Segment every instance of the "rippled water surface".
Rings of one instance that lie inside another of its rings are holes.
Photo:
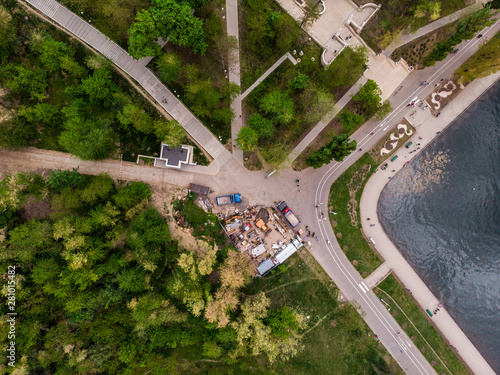
[[[458,119],[387,185],[382,194],[378,206],[380,220],[385,230],[407,260],[433,292],[444,304],[452,316],[498,374],[500,374],[500,83],[497,83]]]

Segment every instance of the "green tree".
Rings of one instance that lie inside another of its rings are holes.
[[[131,56],[137,59],[144,57],[152,56],[155,57],[160,55],[161,51],[161,46],[156,42],[160,36],[160,29],[157,27],[156,22],[150,10],[142,10],[136,14],[135,22],[130,27],[128,31],[129,37],[129,46],[128,51]]]
[[[489,1],[486,5],[490,7],[492,9],[500,9],[500,0],[492,0],[490,1]]]
[[[212,118],[216,121],[222,124],[227,124],[228,126],[235,117],[235,113],[234,111],[231,107],[227,106],[223,106],[225,107],[220,107],[216,109],[212,112]]]
[[[348,133],[334,136],[332,141],[318,150],[313,153],[306,161],[306,163],[316,169],[322,166],[322,165],[327,164],[333,159],[339,162],[341,161],[354,150],[356,149],[357,145],[356,140],[350,141]]]
[[[357,94],[353,96],[353,100],[360,103],[363,112],[367,118],[372,117],[377,111],[381,105],[382,100],[381,97],[382,93],[380,88],[374,80],[368,79],[366,83],[362,86]]]
[[[52,240],[50,224],[47,222],[38,222],[33,219],[18,226],[9,232],[9,238],[10,250],[16,252],[16,256],[25,263],[31,263],[34,259],[38,251],[47,251],[50,247]]]
[[[119,207],[124,210],[128,210],[140,203],[144,199],[151,197],[151,191],[148,185],[142,182],[138,182],[132,181],[131,183],[125,186],[121,186],[118,191],[113,197],[115,204]]]
[[[159,120],[154,122],[155,134],[159,140],[173,148],[180,147],[186,138],[186,133],[183,127],[179,124],[177,120],[166,121],[164,120]]]
[[[330,111],[332,110],[335,104],[334,97],[331,93],[326,92],[322,89],[316,89],[316,94],[313,103],[310,107],[306,109],[303,117],[305,122],[309,124],[318,122]]]
[[[36,100],[40,101],[46,98],[46,90],[48,85],[45,72],[41,68],[36,68],[33,70],[27,69],[21,66],[17,66],[17,76],[8,82],[7,86],[11,91],[12,93],[21,95],[23,98],[31,100]]]
[[[18,115],[23,117],[29,122],[34,123],[38,123],[48,125],[56,125],[60,120],[60,112],[58,106],[47,103],[38,103],[33,106],[29,107],[25,106],[20,106],[18,110]]]
[[[161,80],[165,83],[170,83],[176,81],[182,68],[182,62],[180,58],[177,54],[173,52],[169,52],[164,54],[157,59],[156,65],[158,74]]]
[[[64,125],[64,130],[59,137],[59,144],[67,151],[83,160],[100,160],[108,157],[114,146],[115,135],[110,126],[109,121],[103,120],[96,122],[88,119],[84,120],[78,116],[68,118]]]
[[[51,190],[57,193],[62,191],[67,188],[74,188],[78,183],[81,179],[81,175],[78,171],[78,168],[74,168],[71,170],[64,170],[58,169],[57,171],[51,170],[50,175],[48,179],[47,184]]]
[[[274,127],[271,121],[257,113],[256,113],[249,117],[248,122],[249,126],[254,129],[257,134],[259,138],[271,138],[274,134]]]
[[[120,273],[116,278],[118,284],[120,289],[126,292],[135,293],[143,291],[146,287],[144,275],[144,271],[140,269],[132,268],[127,269],[123,269]]]
[[[53,72],[60,70],[61,66],[61,59],[69,54],[70,50],[66,44],[62,42],[57,41],[49,37],[44,40],[40,45],[40,60],[43,66]]]
[[[279,143],[275,143],[265,147],[260,147],[260,151],[262,155],[267,162],[267,163],[276,168],[280,166],[287,158],[290,146],[287,142],[281,142]]]
[[[31,123],[22,117],[13,117],[15,118],[0,123],[0,147],[2,148],[11,147],[15,149],[22,147],[30,146],[39,136],[36,125],[35,123]]]
[[[81,191],[81,198],[85,203],[90,204],[94,204],[100,200],[107,199],[114,190],[114,180],[106,173],[101,173],[97,176],[93,177],[91,182]]]
[[[63,55],[60,59],[60,67],[63,71],[76,78],[79,79],[86,75],[87,71],[84,66],[81,65],[77,62],[71,57],[67,55]]]
[[[1,6],[0,7],[0,50],[9,50],[11,46],[15,43],[16,39],[16,29],[12,25],[11,20],[12,22],[12,17],[8,10]]]
[[[165,249],[166,244],[170,239],[170,235],[167,224],[155,208],[151,207],[142,212],[132,221],[130,230],[127,235],[127,244],[133,251],[131,258],[134,260],[146,270],[152,272],[157,268],[158,261],[166,254]]]
[[[135,105],[131,104],[126,104],[120,113],[117,114],[117,118],[120,123],[126,127],[132,124],[137,130],[146,134],[153,132],[154,126],[152,118],[142,109]]]
[[[220,102],[221,98],[221,94],[213,87],[211,79],[210,78],[203,80],[198,80],[188,83],[185,87],[185,99],[193,113],[198,116],[203,117],[210,117],[212,113],[216,109]]]
[[[247,126],[242,128],[241,129],[236,140],[240,148],[244,151],[253,151],[257,145],[258,143],[258,136],[257,132],[252,128]]]
[[[203,23],[191,13],[191,8],[185,3],[178,3],[173,0],[152,0],[153,6],[147,10],[143,10],[137,14],[135,22],[131,26],[129,30],[129,52],[134,58],[138,58],[150,56],[159,56],[161,48],[157,43],[157,39],[161,36],[164,40],[168,37],[170,41],[179,45],[189,47],[196,53],[203,55],[206,49],[206,45],[204,41]]]
[[[203,344],[203,353],[202,355],[209,358],[219,358],[222,354],[224,349],[215,342],[206,342],[204,343]]]
[[[376,115],[375,117],[377,121],[381,121],[382,120],[389,114],[393,111],[393,108],[389,100],[384,100],[386,101],[383,101],[376,113]]]
[[[358,80],[365,70],[369,57],[367,48],[363,46],[353,47],[355,48],[348,47],[344,48],[340,55],[336,57],[327,69],[321,72],[319,81],[323,87],[330,92],[334,92],[337,88],[351,86]]]
[[[274,117],[278,123],[285,124],[291,123],[295,115],[295,110],[293,100],[291,99],[285,94],[279,91],[274,91],[264,96],[261,100],[261,106],[265,113],[270,115]]]
[[[236,97],[240,94],[241,90],[240,86],[232,82],[228,81],[224,81],[221,88],[221,92],[225,99],[226,105],[230,105]]]
[[[271,332],[275,335],[279,337],[288,338],[291,334],[290,330],[298,330],[298,325],[294,313],[288,306],[285,306],[281,309],[271,309],[265,321],[267,325],[271,328]]]
[[[108,108],[113,103],[114,99],[113,94],[117,91],[117,87],[112,80],[110,71],[106,69],[97,69],[93,71],[93,75],[87,78],[82,80],[81,87],[84,93],[88,95],[91,103],[96,104],[101,104]]]
[[[358,115],[346,109],[341,113],[340,118],[341,123],[346,131],[349,132],[361,125],[365,122],[363,117],[362,115]]]
[[[293,78],[289,85],[289,86],[293,91],[302,90],[305,88],[309,79],[307,75],[300,72],[297,72],[297,76]]]

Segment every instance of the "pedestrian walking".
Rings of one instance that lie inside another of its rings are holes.
[[[318,208],[319,206],[320,205],[316,205],[315,208]]]
[[[368,221],[372,219],[368,218],[367,218]]]

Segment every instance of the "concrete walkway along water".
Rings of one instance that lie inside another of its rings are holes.
[[[410,153],[411,149],[401,147],[396,154],[400,157],[396,161],[391,163],[391,168],[374,173],[366,185],[360,203],[361,218],[371,217],[371,221],[361,220],[364,233],[375,240],[377,250],[382,256],[387,264],[406,287],[412,291],[412,295],[423,310],[428,309],[432,311],[440,303],[430,290],[404,258],[390,239],[385,233],[378,219],[377,210],[378,199],[383,189],[393,175],[406,166],[408,168],[406,163],[419,153]],[[438,132],[440,132],[475,101],[479,96],[500,78],[500,73],[473,82],[443,110],[444,119],[434,117],[428,112],[428,118],[417,130],[422,149],[436,137]],[[444,307],[441,312],[431,318],[444,337],[456,347],[460,355],[468,366],[475,374],[482,375],[494,374],[492,369],[462,330],[448,313]],[[376,224],[372,228],[370,224]]]

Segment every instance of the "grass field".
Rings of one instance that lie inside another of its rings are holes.
[[[299,250],[300,254],[293,255],[286,263],[287,271],[278,271],[263,278],[258,278],[244,291],[248,295],[253,295],[263,291],[272,301],[272,307],[280,307],[286,305],[303,314],[310,317],[308,327],[303,334],[304,349],[295,357],[284,363],[276,363],[271,366],[262,355],[258,355],[242,363],[228,365],[216,360],[201,360],[201,348],[189,347],[176,349],[173,353],[178,362],[179,373],[186,374],[337,374],[400,374],[401,370],[382,345],[375,342],[371,331],[353,307],[349,304],[338,302],[338,290],[313,257],[305,250]]]
[[[329,211],[333,210],[337,215],[330,214],[330,220],[337,237],[339,244],[349,259],[360,274],[365,278],[376,269],[382,262],[380,258],[368,244],[361,232],[361,221],[359,209],[359,201],[365,185],[371,175],[378,165],[368,154],[365,154],[337,179],[330,189],[329,207]]]
[[[448,374],[447,367],[453,375],[465,375],[470,373],[468,371],[449,346],[434,327],[428,320],[426,312],[422,311],[399,283],[395,277],[390,275],[373,290],[379,298],[383,298],[391,307],[391,313],[429,362],[431,363],[438,374]]]

